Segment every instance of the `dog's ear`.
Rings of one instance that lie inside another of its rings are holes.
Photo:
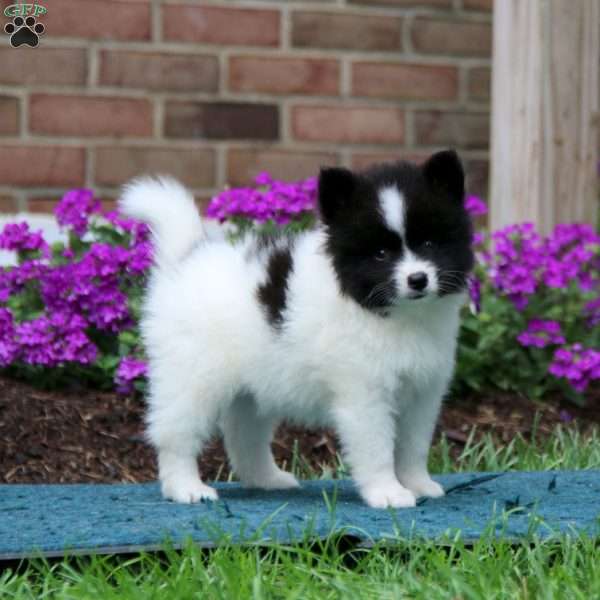
[[[318,200],[319,210],[322,220],[327,224],[333,222],[341,211],[349,207],[356,187],[356,177],[349,169],[337,168],[323,168],[320,170],[318,190]]]
[[[431,156],[422,167],[424,176],[430,187],[438,193],[444,194],[448,196],[454,201],[458,203],[462,203],[464,198],[465,190],[465,176],[462,164],[457,154],[454,150],[445,150],[437,153]]]

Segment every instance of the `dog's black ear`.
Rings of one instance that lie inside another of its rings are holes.
[[[335,220],[338,214],[345,209],[349,207],[356,185],[356,179],[354,174],[348,169],[334,167],[336,168],[322,168],[320,171],[318,189],[318,197],[319,211],[322,219],[327,225]]]
[[[422,167],[425,179],[428,183],[436,192],[448,195],[451,199],[462,204],[464,198],[465,190],[465,176],[462,164],[457,154],[454,150],[445,150],[437,153],[431,156]]]

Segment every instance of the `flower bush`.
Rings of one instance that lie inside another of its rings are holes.
[[[314,224],[317,192],[317,178],[311,178],[291,183],[274,180],[268,173],[264,172],[255,177],[255,187],[226,189],[211,200],[205,214],[210,218],[218,219],[222,224],[226,222],[233,226],[232,238],[239,238],[251,229],[261,234],[269,234],[281,229],[296,232],[310,227]]]
[[[492,234],[488,247],[480,236],[476,241],[478,263],[471,289],[471,297],[478,310],[464,318],[459,340],[455,390],[494,388],[521,393],[530,397],[541,397],[548,392],[560,390],[575,402],[582,404],[586,390],[600,379],[600,238],[589,224],[557,225],[551,234],[545,237],[538,234],[532,224],[526,223],[507,227]]]
[[[146,368],[137,326],[145,278],[152,256],[147,226],[103,210],[90,190],[74,190],[66,194],[56,208],[56,219],[67,235],[67,242],[49,245],[40,232],[31,232],[27,223],[8,223],[0,234],[0,249],[14,251],[17,265],[0,268],[0,366],[10,373],[46,385],[62,385],[72,381],[127,393],[145,388]],[[582,402],[587,391],[600,380],[600,236],[588,225],[560,225],[548,236],[540,236],[530,223],[509,226],[488,236],[478,231],[474,239],[478,262],[470,284],[471,310],[465,312],[459,340],[454,392],[497,388],[539,398],[550,391],[561,391],[574,401]],[[251,230],[264,234],[283,229],[293,232],[310,227],[315,223],[316,178],[290,183],[276,181],[264,172],[257,177],[253,187],[224,190],[211,201],[206,215],[230,226],[233,239]],[[472,195],[465,200],[467,209],[475,216],[485,215],[488,207],[478,198]]]
[[[27,223],[7,224],[0,234],[0,248],[16,252],[17,264],[0,269],[0,365],[16,376],[24,377],[45,386],[62,384],[75,380],[83,384],[129,391],[144,372],[137,364],[141,354],[136,326],[145,274],[151,262],[151,249],[147,226],[124,218],[115,213],[103,211],[91,191],[83,189],[67,193],[56,208],[56,219],[67,234],[67,242],[48,245],[40,232],[31,232]]]

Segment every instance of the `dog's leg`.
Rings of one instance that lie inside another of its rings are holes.
[[[175,389],[152,389],[150,406],[147,419],[148,427],[148,436],[157,451],[159,475],[163,497],[182,503],[193,503],[205,500],[215,500],[218,496],[215,490],[202,482],[198,471],[197,458],[204,444],[212,434],[216,426],[217,402],[210,402],[211,396],[206,389],[205,394],[200,394],[198,390],[185,389],[180,385]]]
[[[373,397],[373,391],[355,389],[346,393],[344,398],[333,411],[335,424],[342,446],[345,459],[349,465],[354,479],[365,502],[370,506],[376,508],[395,508],[415,506],[415,496],[398,481],[394,469],[394,420],[388,403]]]
[[[243,393],[238,395],[223,417],[222,426],[226,449],[232,466],[244,486],[266,489],[285,489],[298,487],[298,483],[293,475],[278,468],[274,460],[270,444],[275,423],[272,418],[261,416],[258,412],[256,404],[251,394]]]
[[[439,497],[444,495],[443,488],[436,482],[432,480],[428,472],[427,464],[433,433],[440,409],[442,399],[446,386],[446,380],[440,380],[433,383],[426,389],[416,393],[396,421],[395,468],[396,474],[400,482],[414,493],[416,497],[426,496],[431,497]]]

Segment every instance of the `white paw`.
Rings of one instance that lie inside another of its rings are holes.
[[[393,482],[379,483],[367,485],[361,488],[361,494],[366,503],[373,508],[403,508],[416,506],[416,499],[413,493],[404,487],[398,481]]]
[[[441,485],[430,478],[426,473],[424,476],[409,478],[401,478],[402,484],[407,488],[412,491],[417,498],[422,497],[427,497],[436,498],[444,496],[445,494],[444,490]]]
[[[277,490],[298,488],[300,485],[294,476],[290,473],[279,469],[263,477],[254,479],[250,481],[244,481],[243,483],[245,487],[254,488],[259,488],[267,490]]]
[[[196,503],[205,500],[213,501],[218,499],[218,495],[215,489],[208,486],[198,479],[194,480],[185,479],[187,480],[165,481],[162,482],[162,493],[165,499],[172,500],[179,503]]]

